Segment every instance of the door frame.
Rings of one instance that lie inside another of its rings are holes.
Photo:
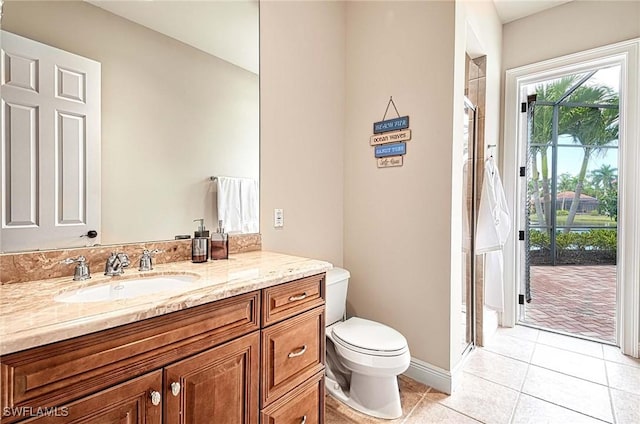
[[[513,327],[517,319],[517,297],[521,280],[520,271],[523,261],[520,254],[524,246],[517,239],[518,231],[525,229],[524,214],[519,212],[520,201],[525,186],[520,177],[518,169],[526,164],[522,161],[526,140],[522,135],[527,130],[521,126],[520,95],[523,86],[590,68],[617,64],[621,65],[620,98],[619,173],[620,177],[619,192],[616,332],[617,342],[623,353],[635,357],[639,356],[640,318],[640,222],[637,218],[640,214],[640,170],[637,166],[640,161],[640,60],[640,38],[639,38],[508,70],[505,75],[503,163],[505,193],[514,225],[505,245],[504,253],[505,297],[505,309],[502,319],[502,326]]]

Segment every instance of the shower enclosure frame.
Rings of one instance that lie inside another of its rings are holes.
[[[466,169],[463,173],[463,184],[462,188],[463,204],[462,254],[463,258],[462,283],[462,291],[465,304],[464,314],[465,324],[463,347],[461,353],[464,357],[476,344],[476,318],[475,314],[476,298],[475,288],[476,284],[476,265],[475,242],[477,199],[477,128],[478,120],[477,107],[465,95],[464,102],[464,132],[465,136],[464,140],[463,165]]]

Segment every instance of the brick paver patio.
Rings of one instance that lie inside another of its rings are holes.
[[[616,266],[602,265],[596,266],[531,266],[531,289],[532,301],[526,305],[526,318],[523,322],[541,327],[561,331],[580,336],[584,336],[610,342],[615,342],[616,270]]]

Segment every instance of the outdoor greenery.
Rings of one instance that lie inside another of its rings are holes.
[[[556,241],[560,250],[572,249],[581,250],[589,249],[590,250],[616,250],[617,246],[617,232],[613,230],[599,229],[592,229],[585,232],[580,232],[558,233]],[[534,229],[529,231],[529,242],[531,246],[542,250],[550,248],[550,240],[547,232],[536,230]]]
[[[618,169],[609,164],[603,164],[598,168],[590,170],[589,165],[595,158],[606,155],[610,148],[616,146],[619,128],[618,93],[610,87],[600,84],[586,84],[593,74],[574,75],[536,85],[536,97],[533,109],[529,110],[530,177],[528,186],[531,203],[529,223],[540,228],[529,230],[530,257],[533,263],[616,263],[617,229]],[[577,174],[560,173],[555,180],[552,171],[552,146],[569,146],[556,148],[559,156],[577,149],[570,144],[581,147],[582,159]],[[550,258],[552,237],[555,241],[556,258]],[[553,203],[552,194],[554,183],[557,199]],[[555,213],[555,228],[551,227],[553,213]],[[587,229],[583,227],[611,227],[600,229]]]
[[[618,137],[619,112],[617,107],[619,100],[618,94],[608,86],[588,86],[581,83],[581,75],[572,75],[536,87],[537,102],[553,102],[560,108],[557,117],[557,134],[569,136],[573,142],[583,147],[583,159],[578,176],[565,173],[559,175],[557,181],[557,192],[570,191],[575,193],[563,225],[572,226],[580,221],[578,211],[581,195],[586,194],[599,200],[598,213],[617,221],[617,169],[605,164],[587,174],[589,162],[593,157],[603,153],[607,146]],[[551,196],[550,147],[553,141],[554,131],[554,107],[549,105],[535,106],[530,132],[531,156],[531,178],[529,187],[533,202],[532,221],[548,225],[551,221]],[[611,107],[567,106],[566,102],[576,105],[602,105]],[[571,231],[568,227],[565,232]]]
[[[585,253],[590,253],[592,256],[606,254],[615,261],[615,255],[617,248],[617,231],[605,229],[593,229],[583,232],[558,232],[556,236],[556,244],[559,256],[561,257],[573,252],[580,256],[585,256]],[[538,256],[544,257],[549,255],[550,243],[549,232],[533,229],[529,231],[529,244],[535,250],[531,253],[538,253]]]

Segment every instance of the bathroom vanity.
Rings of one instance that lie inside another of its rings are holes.
[[[198,275],[199,279],[187,287],[131,299],[89,303],[62,303],[53,299],[62,292],[113,282],[102,276],[86,282],[75,282],[65,278],[0,286],[2,296],[1,389],[2,422],[64,423],[69,422],[96,423],[265,423],[298,422],[307,424],[324,422],[325,296],[325,272],[332,266],[325,262],[266,252],[251,252],[231,256],[230,260],[198,264],[183,262],[159,265],[150,275],[185,273]],[[119,280],[142,276],[133,271]]]

